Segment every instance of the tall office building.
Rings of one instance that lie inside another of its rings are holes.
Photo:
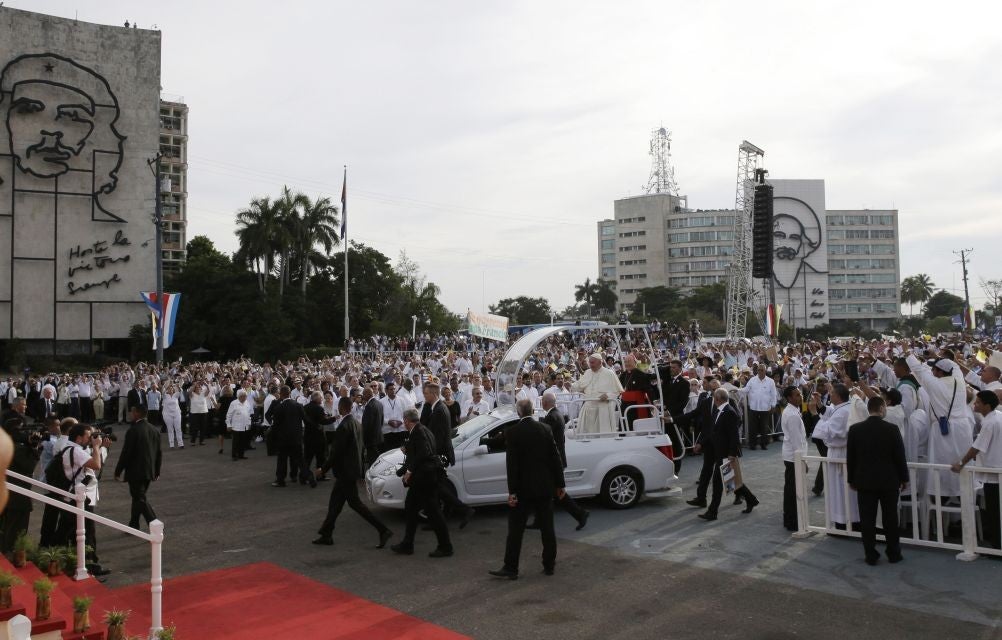
[[[599,221],[599,278],[614,284],[617,292],[619,311],[632,310],[638,290],[649,287],[669,286],[685,290],[724,281],[733,251],[733,210],[688,210],[686,197],[660,193],[620,199],[614,202],[614,219]]]
[[[860,323],[864,329],[882,330],[900,316],[900,272],[898,218],[898,210],[828,210],[826,216],[828,255],[828,291],[830,322],[836,325],[854,321]]]
[[[161,194],[160,194],[164,225],[162,252],[163,267],[165,271],[177,271],[185,260],[187,214],[186,208],[187,198],[187,176],[188,108],[182,98],[161,96],[160,109]]]
[[[783,305],[783,321],[804,329],[828,323],[838,326],[857,321],[864,329],[883,329],[900,316],[897,210],[866,211],[827,210],[824,180],[769,180],[775,188],[774,289],[777,302]],[[688,209],[686,197],[657,193],[615,200],[613,218],[597,222],[599,278],[614,285],[617,292],[619,311],[633,311],[638,291],[647,287],[666,286],[686,290],[725,281],[734,249],[733,227],[735,211],[727,209]],[[768,284],[756,279],[756,313],[770,294]]]

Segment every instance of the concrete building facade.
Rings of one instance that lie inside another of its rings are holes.
[[[838,326],[857,321],[865,329],[882,330],[900,316],[900,281],[897,210],[863,211],[827,210],[824,180],[769,180],[774,187],[774,288],[777,302],[783,305],[783,321],[803,330],[827,323]],[[729,209],[704,210],[687,208],[687,197],[662,194],[651,194],[615,200],[613,218],[597,222],[598,240],[599,278],[615,285],[620,311],[640,311],[632,308],[639,291],[646,287],[666,286],[685,290],[725,281],[734,251],[734,211]],[[761,280],[755,282],[758,307],[768,299],[769,283]]]
[[[178,271],[185,259],[187,216],[187,190],[188,108],[181,98],[163,96],[160,103],[161,202],[164,224],[162,252],[163,267],[165,271]]]
[[[0,138],[0,340],[18,338],[32,350],[89,351],[96,340],[126,338],[132,325],[149,320],[139,293],[154,287],[155,271],[152,214],[154,207],[154,178],[146,162],[158,151],[161,33],[138,29],[95,25],[0,6],[0,115],[6,123]]]

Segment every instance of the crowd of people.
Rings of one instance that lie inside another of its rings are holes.
[[[464,526],[473,513],[447,490],[443,468],[455,463],[450,439],[457,426],[500,405],[527,401],[538,410],[544,402],[583,433],[629,429],[657,404],[674,445],[704,457],[693,505],[704,508],[703,520],[716,520],[725,488],[730,489],[747,514],[760,502],[741,478],[740,458],[744,450],[764,450],[782,438],[785,479],[783,526],[797,530],[794,459],[813,440],[821,455],[842,459],[853,452],[849,428],[874,418],[894,425],[907,461],[953,465],[953,470],[914,475],[917,494],[948,502],[961,496],[959,469],[973,460],[985,467],[1002,468],[999,403],[1002,373],[994,363],[1002,347],[990,340],[964,338],[804,340],[788,344],[704,339],[697,328],[652,323],[646,327],[566,330],[549,337],[528,354],[520,371],[501,366],[508,344],[473,338],[461,333],[398,338],[382,336],[352,341],[343,355],[272,363],[242,358],[224,362],[121,363],[93,373],[26,375],[0,380],[0,399],[7,411],[19,404],[26,416],[46,425],[65,419],[99,427],[141,414],[166,434],[168,449],[215,444],[222,455],[230,438],[230,458],[236,462],[261,445],[277,456],[274,488],[296,483],[313,486],[335,471],[328,518],[321,527],[316,544],[330,544],[337,515],[346,503],[376,527],[382,547],[392,534],[365,506],[354,486],[381,452],[403,446],[408,458],[400,473],[409,474],[408,529],[395,551],[412,552],[418,510],[426,511],[438,539],[437,558],[451,555],[452,547],[438,501],[445,500]],[[812,491],[825,497],[830,518],[839,527],[859,527],[869,536],[866,522],[876,515],[870,500],[855,495],[854,469],[830,462],[825,473],[818,470]],[[977,474],[984,497],[984,545],[999,547],[998,475]]]

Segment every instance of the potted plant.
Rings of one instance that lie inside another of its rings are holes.
[[[36,620],[42,621],[49,619],[51,612],[51,604],[50,595],[55,585],[52,581],[47,578],[40,578],[33,583],[33,589],[36,596]]]
[[[20,578],[12,573],[4,571],[0,571],[0,609],[10,609],[12,606],[12,589],[23,582]]]
[[[33,539],[28,535],[27,531],[22,531],[17,537],[14,543],[14,551],[12,561],[16,568],[22,568],[26,565],[28,557],[37,551],[37,546]]]
[[[103,622],[108,625],[106,636],[106,640],[125,640],[125,633],[124,626],[132,610],[111,610],[105,612]]]
[[[58,576],[61,570],[62,554],[60,549],[56,547],[47,547],[39,549],[35,556],[35,562],[39,569],[46,573],[49,577]]]
[[[75,596],[73,600],[74,622],[73,633],[81,633],[85,632],[90,628],[89,609],[93,601],[93,597],[87,596]]]
[[[160,630],[156,634],[156,640],[175,640],[176,629],[175,625],[171,624],[171,625]]]

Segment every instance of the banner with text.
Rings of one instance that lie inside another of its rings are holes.
[[[505,341],[508,336],[508,318],[506,317],[489,314],[483,314],[470,311],[468,313],[468,331],[470,335],[477,336],[499,341]]]

